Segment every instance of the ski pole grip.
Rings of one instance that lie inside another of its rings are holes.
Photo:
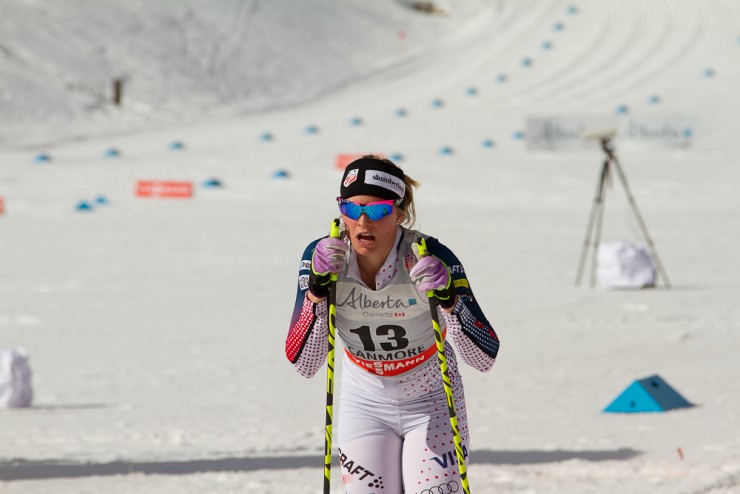
[[[422,236],[417,240],[418,252],[420,257],[425,257],[429,254],[428,253],[425,240]]]
[[[330,237],[335,238],[340,238],[340,222],[339,218],[335,218],[332,223],[330,230]],[[330,279],[335,283],[338,279],[338,274],[332,273]]]
[[[425,238],[421,237],[417,240],[417,250],[420,258],[425,258],[428,254]],[[429,299],[434,299],[434,290],[430,290],[425,293]]]
[[[339,238],[340,236],[340,222],[339,218],[337,218],[332,221],[332,224],[330,230],[330,237],[335,238]]]

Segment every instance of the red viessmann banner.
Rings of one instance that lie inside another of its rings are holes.
[[[387,158],[383,154],[377,153],[342,153],[342,154],[336,154],[335,167],[340,170],[344,170],[348,164],[368,154],[372,154],[381,158]]]
[[[168,198],[189,198],[193,196],[193,187],[192,182],[178,181],[138,181],[136,185],[136,197]]]

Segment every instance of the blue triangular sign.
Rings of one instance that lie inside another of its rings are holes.
[[[76,206],[76,210],[81,211],[90,211],[92,210],[92,206],[89,202],[82,200]]]
[[[610,404],[603,410],[604,412],[621,413],[656,412],[661,412],[679,408],[685,408],[694,406],[679,394],[658,375],[653,375],[633,382]]]

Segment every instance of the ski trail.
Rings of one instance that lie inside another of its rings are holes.
[[[538,75],[538,80],[531,84],[516,87],[513,97],[495,101],[494,106],[503,109],[525,102],[529,104],[536,102],[547,108],[558,105],[558,99],[564,99],[563,94],[574,93],[574,99],[583,94],[589,94],[596,89],[610,86],[618,75],[631,69],[619,66],[624,63],[623,53],[629,53],[639,45],[646,30],[645,13],[639,7],[639,3],[626,1],[620,3],[618,7],[613,4],[602,4],[603,10],[600,17],[600,29],[594,31],[593,43],[585,43],[585,50],[570,56],[570,61],[553,74],[543,73]],[[627,9],[628,23],[618,22],[615,20],[624,18],[626,12],[621,12],[616,9]]]
[[[445,125],[422,136],[411,136],[405,142],[419,144],[430,138],[454,140],[479,128],[479,122],[469,117],[470,106],[503,114],[526,103],[545,112],[557,111],[561,113],[590,111],[603,114],[605,109],[599,105],[619,103],[617,99],[638,89],[679,63],[688,52],[697,48],[708,29],[707,5],[692,3],[690,15],[679,16],[678,7],[669,2],[647,6],[635,0],[627,2],[601,4],[602,10],[588,20],[598,24],[584,50],[573,54],[559,64],[555,72],[541,72],[532,83],[520,85],[510,81],[509,87],[490,96],[485,95],[467,104],[445,110]],[[476,63],[481,67],[487,56]],[[518,32],[519,37],[530,33]]]
[[[655,80],[686,57],[688,53],[697,47],[708,28],[706,4],[691,3],[692,14],[678,17],[675,4],[668,3],[670,11],[660,36],[650,47],[644,51],[643,55],[621,71],[610,85],[602,88],[596,87],[570,95],[568,99],[562,102],[563,106],[570,109],[576,109],[592,102],[614,99],[646,85],[651,81]],[[685,28],[677,24],[682,19],[690,19],[691,25]],[[674,41],[683,38],[681,42]],[[646,97],[649,91],[646,87]]]
[[[230,82],[232,78],[228,77],[229,69],[233,60],[238,59],[238,54],[246,43],[250,21],[255,16],[260,0],[253,0],[248,3],[241,0],[234,0],[231,5],[229,17],[231,25],[223,31],[220,41],[214,44],[212,57],[209,63],[209,72],[214,88],[222,102],[226,102],[233,96]]]
[[[734,489],[740,486],[740,471],[735,471],[701,488],[685,493],[688,494],[717,494],[735,492]]]
[[[414,115],[428,110],[431,100],[436,97],[452,100],[460,97],[464,88],[482,80],[489,84],[499,72],[511,73],[498,59],[503,56],[510,58],[515,49],[542,29],[542,25],[553,17],[554,12],[564,8],[562,2],[546,2],[536,1],[529,4],[518,2],[499,4],[500,18],[494,17],[492,22],[476,26],[477,30],[469,29],[465,36],[447,44],[446,54],[435,53],[435,58],[457,65],[455,61],[463,57],[468,61],[462,68],[452,71],[440,71],[440,61],[430,65],[424,56],[404,64],[405,74],[388,82],[377,84],[371,89],[363,92],[362,99],[372,101],[378,98],[385,99],[391,94],[398,100],[404,100],[404,104]],[[467,116],[471,105],[485,104],[485,100],[479,99],[469,102],[455,101],[455,106],[445,110],[448,117],[453,117],[452,112],[463,110]],[[441,126],[425,136],[409,136],[405,143],[419,142],[429,137],[441,137],[451,132],[447,126]],[[370,117],[380,114],[387,114],[392,110],[375,105],[366,112]],[[380,126],[381,130],[387,130],[397,124],[387,123],[388,127]],[[416,89],[411,93],[408,89],[409,85]],[[389,77],[388,71],[380,77]]]
[[[647,26],[644,9],[640,9],[639,3],[625,1],[621,3],[620,7],[629,9],[628,15],[629,19],[627,29],[622,28],[623,24],[615,25],[615,19],[623,17],[624,13],[616,11],[613,5],[606,5],[606,25],[608,29],[584,55],[573,59],[571,68],[577,71],[577,76],[573,78],[564,78],[559,84],[548,87],[546,91],[532,94],[531,100],[542,102],[546,101],[555,106],[564,99],[576,99],[597,89],[610,86],[624,71],[632,70],[630,66],[624,67],[619,66],[624,62],[623,54],[633,52],[642,42]],[[611,35],[619,33],[620,27],[622,31],[618,38],[610,39]]]

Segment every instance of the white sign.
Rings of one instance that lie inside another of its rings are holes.
[[[617,130],[613,143],[650,148],[660,147],[667,148],[688,148],[692,143],[694,135],[694,125],[689,117],[673,116],[630,117],[529,117],[526,121],[526,135],[527,149],[541,151],[575,150],[582,149],[592,150],[599,148],[599,139],[585,139],[583,134],[589,134],[611,128]]]
[[[31,372],[26,352],[22,349],[16,348],[14,349],[0,349],[0,408],[19,408],[28,407],[31,405],[33,394],[31,383]]]

